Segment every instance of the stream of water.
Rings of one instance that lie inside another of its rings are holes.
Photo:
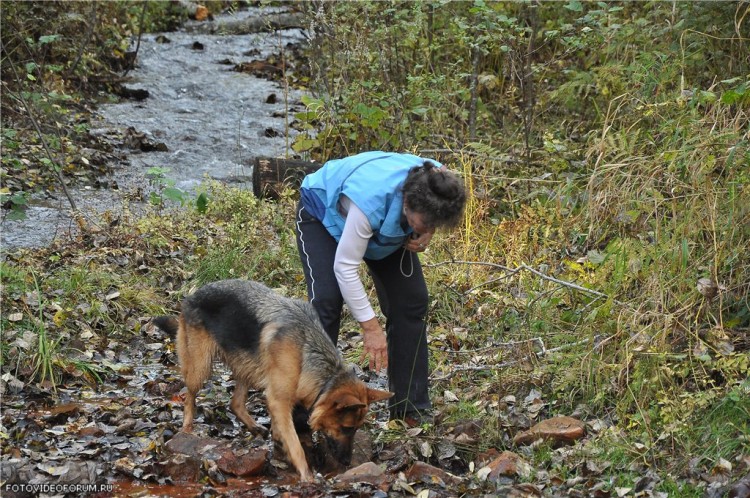
[[[128,149],[125,163],[112,165],[112,174],[105,180],[108,185],[117,185],[119,189],[99,189],[88,187],[71,187],[71,193],[83,215],[96,222],[102,212],[109,211],[116,215],[123,209],[123,196],[127,195],[130,209],[134,193],[147,192],[151,187],[147,174],[151,168],[165,168],[167,178],[182,190],[192,191],[206,178],[242,183],[249,189],[253,158],[260,156],[280,157],[289,151],[293,131],[286,126],[290,107],[299,101],[301,94],[298,90],[286,89],[279,83],[233,70],[234,64],[265,59],[270,55],[281,53],[288,45],[304,42],[303,32],[297,28],[272,32],[231,35],[192,33],[186,30],[168,33],[147,34],[141,38],[135,69],[129,73],[128,88],[148,90],[149,97],[141,101],[129,100],[101,106],[92,120],[90,133],[105,135],[130,128],[153,144],[165,144],[166,151],[143,152]],[[67,198],[60,192],[53,197],[37,195],[31,199],[25,219],[16,221],[4,219],[0,227],[0,250],[4,252],[23,247],[32,248],[50,244],[53,240],[70,237],[74,227]],[[275,16],[279,9],[252,8],[229,15],[217,16],[213,22],[220,34],[222,24],[254,16]]]

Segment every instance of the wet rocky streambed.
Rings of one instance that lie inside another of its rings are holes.
[[[295,18],[278,9],[244,9],[232,15],[218,16],[210,22],[188,24],[182,31],[142,35],[137,53],[136,68],[129,73],[122,92],[128,96],[117,103],[101,105],[91,120],[89,134],[113,145],[112,152],[90,151],[92,155],[104,156],[106,172],[91,185],[73,185],[69,187],[72,196],[83,215],[95,223],[102,212],[109,211],[116,216],[126,205],[131,209],[148,200],[150,193],[167,185],[192,193],[208,177],[249,187],[253,159],[259,156],[284,157],[295,133],[289,126],[292,113],[301,109],[300,91],[280,80],[282,57],[288,79],[294,78],[294,52],[304,41],[304,32],[298,28],[270,30],[263,29],[280,17],[290,25]],[[68,232],[75,229],[68,200],[62,191],[36,195],[31,199],[24,220],[3,219],[0,232],[3,251],[21,247],[38,247],[69,236]],[[257,32],[243,34],[221,34],[243,27]],[[88,162],[94,158],[84,156],[76,159]]]

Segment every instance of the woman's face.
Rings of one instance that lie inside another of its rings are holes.
[[[413,229],[415,233],[419,234],[434,233],[435,228],[428,225],[424,222],[425,216],[419,213],[408,208],[408,207],[405,203],[404,206],[403,211],[407,221],[408,225]]]

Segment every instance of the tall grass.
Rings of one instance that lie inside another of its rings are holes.
[[[56,366],[58,362],[58,347],[60,343],[60,339],[53,340],[48,334],[44,316],[44,302],[46,298],[42,293],[37,277],[36,273],[32,272],[34,288],[39,301],[38,306],[38,316],[35,321],[35,330],[37,337],[36,351],[31,360],[33,371],[31,376],[39,382],[43,384],[47,384],[55,388],[58,382],[60,375]]]

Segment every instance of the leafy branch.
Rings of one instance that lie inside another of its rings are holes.
[[[53,166],[53,170],[66,197],[74,213],[74,217],[80,228],[84,229],[84,223],[76,204],[75,201],[69,191],[62,175],[62,169],[59,163],[55,158],[47,142],[31,106],[22,93],[14,93],[9,91],[9,94],[15,99],[21,103],[27,114],[39,138],[47,157]],[[12,57],[6,58],[17,81],[21,81],[18,71]]]

